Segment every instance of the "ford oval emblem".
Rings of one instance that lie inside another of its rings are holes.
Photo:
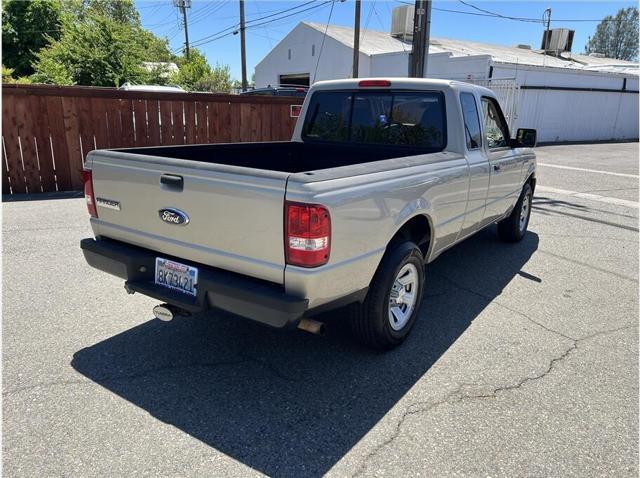
[[[189,223],[189,218],[187,214],[177,209],[173,208],[164,208],[159,210],[159,216],[161,220],[169,224],[177,225],[181,225],[183,226]]]

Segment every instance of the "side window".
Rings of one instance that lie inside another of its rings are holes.
[[[467,146],[469,150],[480,148],[482,144],[480,123],[477,105],[474,96],[469,93],[461,93],[460,98],[464,121]]]
[[[507,128],[502,115],[494,99],[483,98],[482,101],[484,121],[485,123],[485,136],[488,148],[498,148],[508,146]]]

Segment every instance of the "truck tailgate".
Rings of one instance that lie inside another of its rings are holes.
[[[116,151],[96,151],[88,154],[87,165],[93,172],[94,193],[98,203],[98,218],[91,219],[95,235],[118,240],[143,247],[169,255],[278,283],[283,283],[284,259],[283,242],[283,206],[288,173],[218,165],[187,160],[156,157]],[[162,209],[177,209],[189,218],[183,225],[161,220]]]

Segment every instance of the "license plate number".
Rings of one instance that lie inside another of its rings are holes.
[[[196,268],[166,259],[157,257],[155,267],[155,283],[162,286],[196,297],[197,292],[196,287],[197,287],[198,269]]]

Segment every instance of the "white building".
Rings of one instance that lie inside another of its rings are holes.
[[[614,59],[566,53],[561,57],[546,54],[525,44],[512,47],[433,37],[430,42],[427,77],[475,82],[493,89],[499,97],[511,127],[537,128],[539,142],[585,141],[638,138],[638,64]],[[256,87],[281,84],[311,84],[316,81],[351,77],[353,50],[353,28],[304,22],[299,24],[255,67]],[[359,77],[407,77],[412,44],[384,32],[363,29],[360,40]]]

